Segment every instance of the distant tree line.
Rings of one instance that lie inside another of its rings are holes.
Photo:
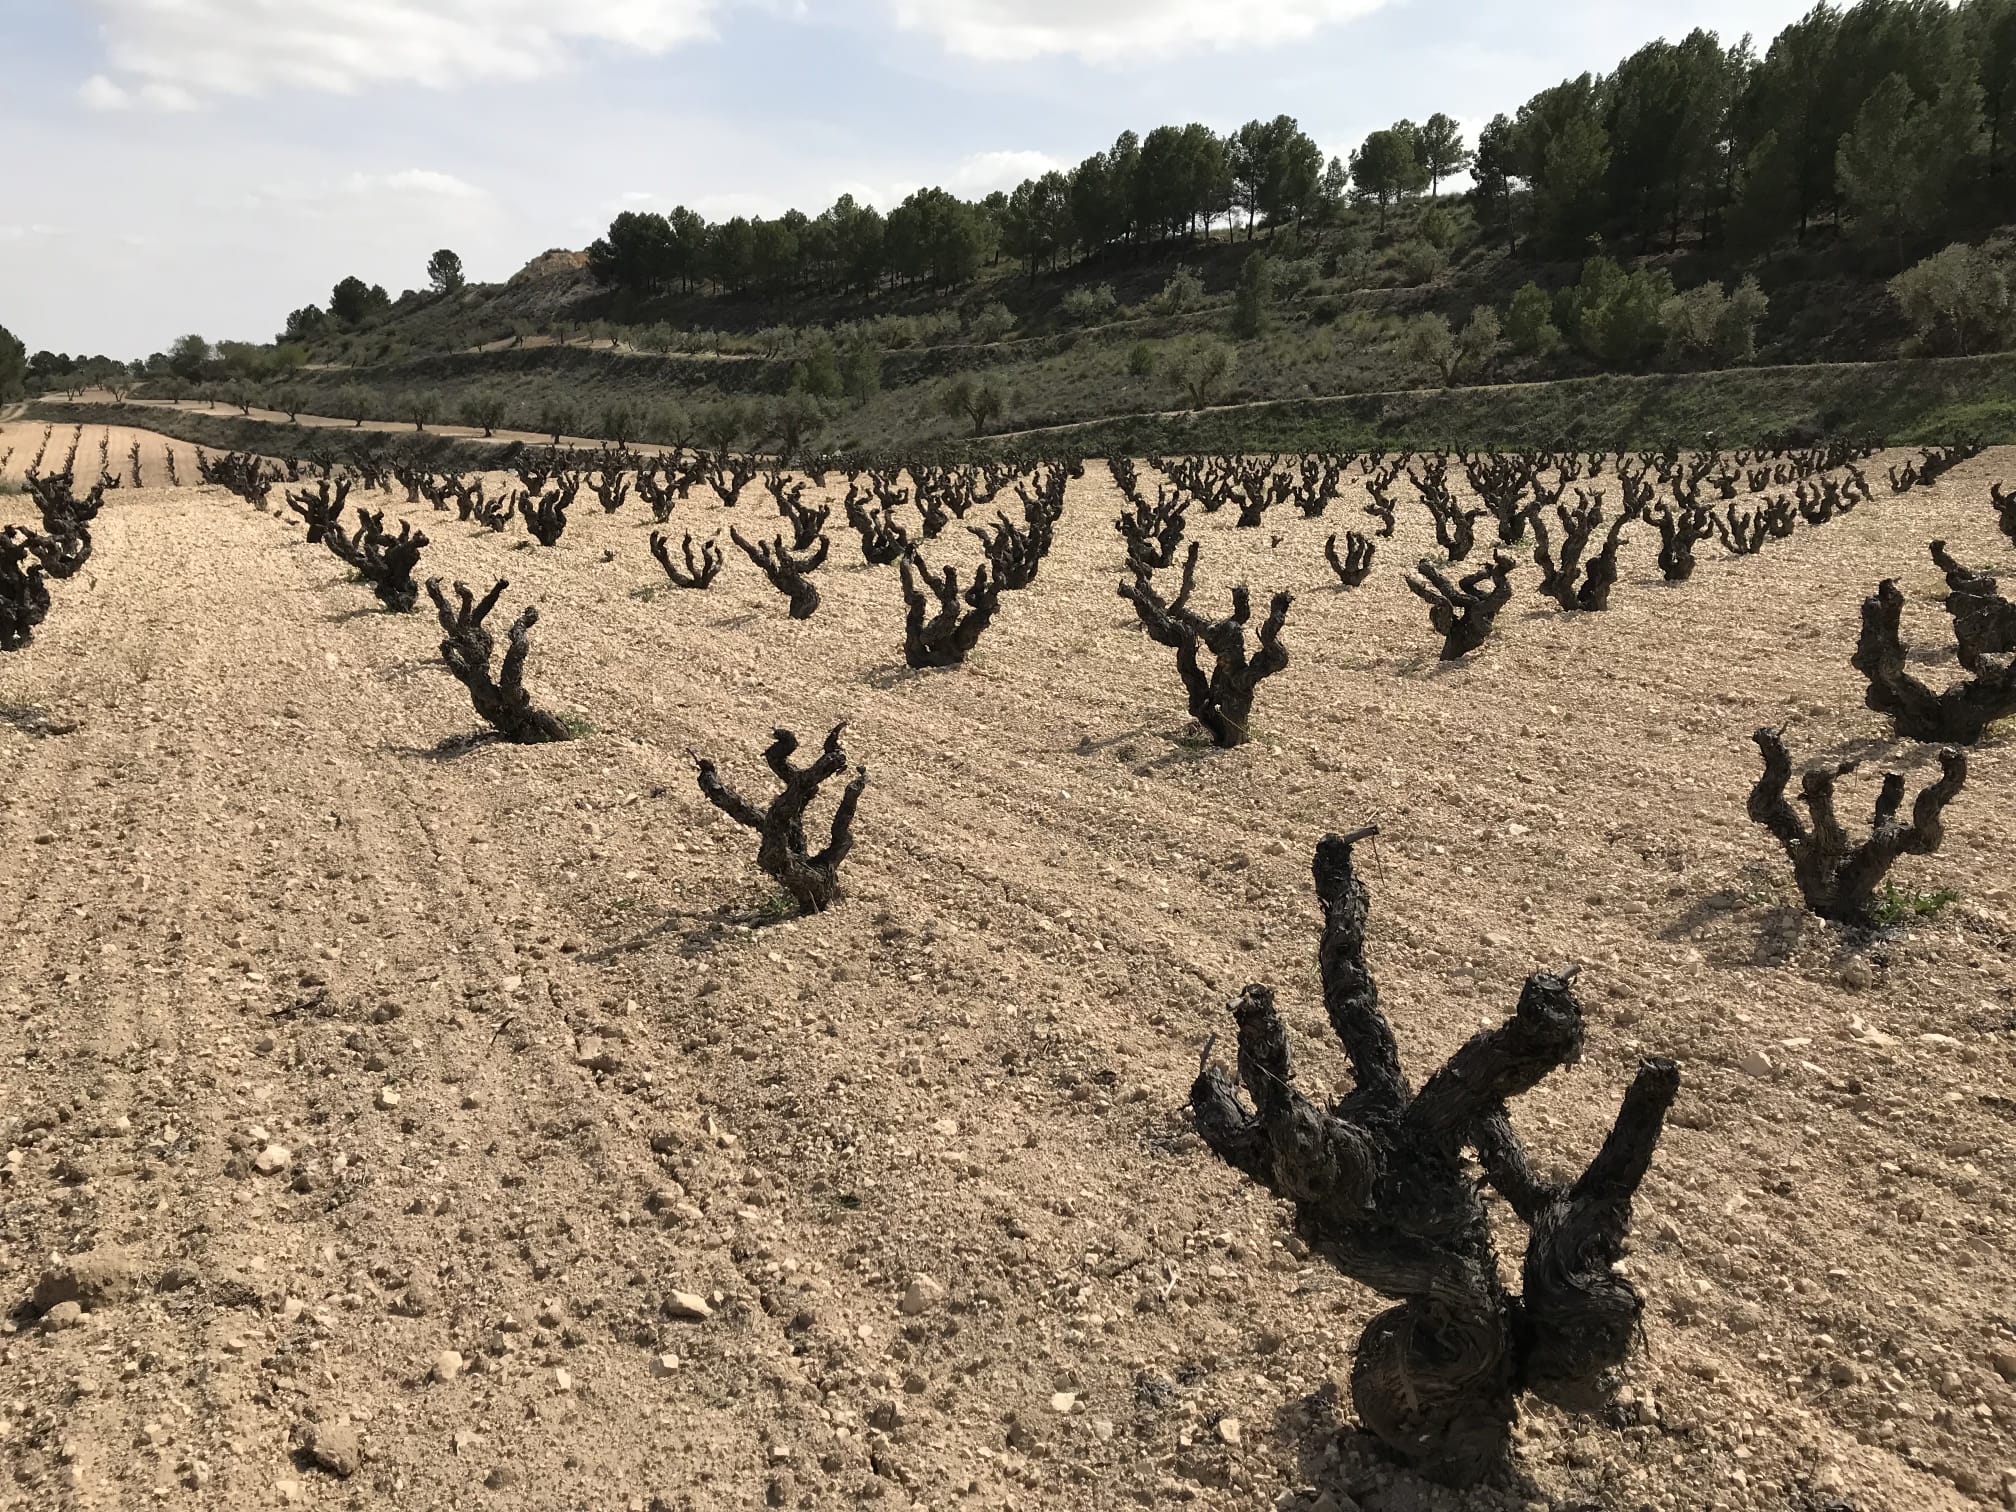
[[[1595,239],[1644,251],[1696,243],[1756,251],[1821,225],[1850,225],[1896,251],[1961,234],[2011,199],[2010,139],[2016,106],[2016,0],[1864,0],[1846,10],[1823,3],[1780,33],[1760,57],[1748,37],[1730,46],[1705,29],[1642,47],[1606,74],[1585,74],[1542,91],[1512,114],[1493,118],[1472,149],[1447,113],[1374,131],[1343,163],[1324,154],[1291,116],[1252,121],[1224,136],[1198,123],[1123,134],[1108,150],[972,202],[938,188],[919,190],[886,215],[847,196],[816,216],[738,217],[713,225],[691,209],[623,212],[589,250],[590,271],[604,286],[639,296],[700,289],[777,294],[968,282],[1003,255],[1035,274],[1092,256],[1208,235],[1221,221],[1252,237],[1257,227],[1322,221],[1353,200],[1378,208],[1382,232],[1391,207],[1465,173],[1486,234],[1543,256],[1581,258]]]
[[[1961,235],[2010,209],[2009,119],[2016,106],[2016,0],[1866,0],[1845,10],[1823,3],[1780,32],[1760,58],[1748,38],[1727,47],[1710,31],[1646,45],[1605,75],[1586,74],[1540,92],[1511,116],[1498,115],[1479,133],[1473,195],[1486,228],[1515,245],[1529,238],[1547,255],[1573,255],[1598,237],[1650,250],[1691,241],[1755,252],[1822,226],[1847,226],[1893,249],[1900,264],[1909,246]]]
[[[248,411],[259,394],[259,386],[288,377],[307,363],[307,349],[296,343],[210,342],[196,333],[180,337],[165,351],[129,361],[103,356],[84,356],[41,350],[10,363],[9,343],[18,351],[20,344],[0,329],[0,400],[26,393],[77,392],[103,388],[122,399],[137,381],[148,380],[153,397],[199,396],[232,403]]]
[[[588,250],[590,272],[604,286],[641,296],[710,287],[730,292],[869,291],[884,286],[967,283],[1004,254],[1036,272],[1069,258],[1197,236],[1221,222],[1242,218],[1246,227],[1303,218],[1340,192],[1344,169],[1333,160],[1327,172],[1319,148],[1286,115],[1221,137],[1202,125],[1157,128],[1144,138],[1130,132],[1068,173],[1052,172],[973,202],[938,188],[920,189],[885,215],[847,195],[814,218],[793,210],[773,219],[738,217],[713,225],[683,205],[668,213],[624,211]]]
[[[355,275],[344,278],[333,287],[327,307],[310,304],[289,313],[280,341],[305,343],[327,336],[363,330],[384,319],[394,308],[394,301],[382,285],[367,284]],[[430,257],[426,270],[430,289],[435,296],[452,294],[464,288],[466,280],[460,256],[450,249],[440,249]],[[422,297],[410,290],[401,296],[401,304]]]
[[[10,341],[17,350],[21,344],[0,329],[0,401],[20,396],[31,388],[40,392],[59,389],[73,392],[121,384],[133,376],[129,363],[102,355],[86,356],[40,350],[29,356],[20,350],[11,361],[7,348]]]

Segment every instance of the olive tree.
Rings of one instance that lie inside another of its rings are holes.
[[[969,421],[976,437],[984,434],[989,426],[999,419],[1005,407],[1005,398],[1000,388],[991,378],[976,380],[962,375],[947,385],[941,395],[941,407],[948,416]]]
[[[1191,408],[1200,409],[1219,393],[1236,366],[1236,353],[1228,343],[1212,338],[1203,338],[1187,343],[1168,370],[1190,401]]]
[[[1958,242],[1926,258],[1889,280],[1890,294],[1925,346],[1959,355],[2000,345],[2016,326],[2016,314],[2006,270],[1986,249]]]
[[[409,420],[417,431],[424,431],[427,425],[438,422],[443,409],[440,392],[430,389],[418,389],[403,395],[400,407],[402,419]]]
[[[338,391],[330,406],[330,411],[335,417],[352,421],[354,428],[359,428],[370,415],[373,407],[374,397],[370,390],[362,385],[353,383],[344,386]]]
[[[493,436],[496,428],[503,423],[507,407],[502,394],[492,389],[480,389],[472,392],[464,399],[460,411],[463,423],[474,428],[480,428],[486,438]]]

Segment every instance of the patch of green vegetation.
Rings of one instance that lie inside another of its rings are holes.
[[[761,918],[768,920],[777,920],[795,916],[798,910],[796,902],[788,894],[776,893],[767,898],[757,907],[756,912]]]
[[[1238,362],[1198,409],[1182,381],[1191,344],[1214,336],[1159,340],[1217,312],[1156,318],[1157,335],[1083,333],[1068,350],[1049,342],[905,353],[889,362],[884,386],[857,403],[826,403],[806,444],[844,450],[926,446],[950,454],[1061,447],[1089,456],[1174,454],[1186,451],[1438,448],[1639,448],[1713,435],[1725,446],[1853,432],[1907,445],[1973,435],[1991,444],[2016,444],[2016,353],[1586,377],[1435,388],[1391,388],[1403,312],[1356,308],[1332,327],[1288,323],[1235,347]],[[40,401],[30,406],[31,421],[144,426],[213,449],[255,450],[269,456],[345,455],[360,445],[438,472],[510,465],[521,444],[398,432],[315,429],[169,407]],[[533,410],[561,400],[588,414],[607,404],[645,401],[627,387],[629,359],[597,351],[580,369],[529,380],[520,404]],[[982,439],[945,413],[944,393],[961,373],[984,371],[1003,405]],[[740,415],[737,446],[769,447],[770,411],[785,400],[719,401]],[[702,430],[716,418],[703,393],[679,395]],[[1152,372],[1141,377],[1136,348],[1153,346]]]
[[[1979,435],[2005,437],[2016,436],[2016,397],[1994,396],[1942,405],[1923,416],[1902,438],[1923,444],[1937,444],[1950,441],[1955,437]]]
[[[1875,922],[1883,926],[1893,926],[1935,916],[1948,905],[1958,900],[1960,893],[1950,888],[1927,890],[1900,888],[1893,882],[1887,882],[1871,913]]]
[[[2016,391],[2016,353],[1980,357],[1717,370],[1689,374],[1612,375],[1547,382],[1395,391],[1223,406],[1190,414],[1138,414],[1046,431],[1039,439],[1089,455],[1168,453],[1218,449],[1283,450],[1383,447],[1637,448],[1714,433],[1723,446],[1752,444],[1789,435],[1872,434],[1900,443],[1914,438],[1950,440],[1970,427],[1942,428],[1954,414],[1990,421],[1995,396]],[[1977,431],[1990,445],[2016,443],[2016,412],[2006,428]]]
[[[576,713],[563,713],[557,717],[571,740],[587,739],[597,733],[597,727],[584,717]]]

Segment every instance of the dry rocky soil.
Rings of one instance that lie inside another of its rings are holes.
[[[1759,725],[1786,725],[1797,760],[1864,756],[1847,801],[1858,818],[1887,766],[1927,779],[1935,753],[1889,736],[1848,665],[1861,597],[1895,575],[1928,677],[1955,677],[1928,539],[1979,565],[2015,566],[1986,498],[2016,457],[1999,452],[1740,560],[1709,548],[1692,584],[1661,585],[1641,527],[1610,612],[1570,617],[1536,596],[1532,566],[1484,651],[1445,666],[1400,570],[1433,543],[1416,506],[1360,591],[1331,587],[1321,539],[1363,521],[1357,479],[1322,522],[1277,511],[1258,532],[1195,513],[1206,608],[1236,582],[1294,589],[1289,669],[1262,687],[1251,745],[1199,747],[1168,654],[1132,626],[1104,467],[1075,482],[1055,553],[957,672],[905,670],[898,585],[838,529],[818,615],[801,623],[739,553],[710,593],[666,588],[636,502],[606,517],[586,493],[554,550],[386,499],[430,534],[424,569],[540,606],[528,684],[594,733],[549,747],[482,743],[429,613],[388,616],[294,520],[206,487],[120,489],[33,644],[0,668],[0,1508],[1029,1509],[1180,1505],[1411,1512],[1667,1509],[1900,1512],[2016,1503],[2016,972],[2016,745],[1996,734],[1976,750],[1941,853],[1899,865],[1900,886],[1958,897],[1910,926],[1854,939],[1799,912],[1784,858],[1744,814]],[[1676,1056],[1684,1090],[1641,1197],[1627,1266],[1649,1301],[1627,1392],[1602,1419],[1529,1410],[1503,1473],[1462,1496],[1395,1469],[1350,1418],[1349,1350],[1379,1299],[1305,1254],[1277,1205],[1203,1150],[1183,1110],[1200,1051],[1243,982],[1279,988],[1308,1086],[1346,1077],[1317,1000],[1309,855],[1320,834],[1377,821],[1370,956],[1413,1075],[1510,1010],[1527,972],[1581,962],[1589,1053],[1514,1107],[1530,1149],[1561,1171],[1588,1160],[1640,1056]],[[820,917],[782,921],[747,834],[702,801],[689,751],[712,755],[745,794],[769,794],[759,754],[776,724],[813,738],[840,719],[869,779],[842,902]],[[711,532],[724,511],[695,494],[673,526]],[[734,518],[771,518],[759,486]]]

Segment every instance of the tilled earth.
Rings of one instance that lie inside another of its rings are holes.
[[[179,482],[192,485],[198,481],[194,447],[156,433],[121,427],[60,425],[17,420],[0,424],[0,488],[18,484],[31,466],[43,474],[62,471],[67,461],[75,478],[92,482],[107,472],[119,479],[121,487],[134,487],[135,445],[138,449],[139,483],[159,487],[167,483],[168,453],[173,452]],[[26,510],[24,519],[34,519],[33,508]],[[13,517],[0,504],[0,516]]]
[[[819,614],[802,624],[738,552],[708,594],[666,589],[637,503],[605,517],[586,492],[554,550],[385,498],[432,535],[424,570],[508,589],[494,627],[539,604],[528,684],[594,734],[542,748],[476,742],[468,699],[440,667],[432,613],[391,616],[294,522],[213,489],[119,491],[32,647],[0,663],[0,1507],[821,1508],[1432,1508],[1919,1509],[2016,1502],[2016,1209],[2012,1209],[2016,762],[2006,736],[1978,747],[1942,853],[1898,866],[1901,888],[1959,896],[1908,927],[1852,939],[1799,913],[1784,859],[1744,815],[1758,725],[1787,725],[1796,760],[1865,756],[1846,805],[1859,818],[1887,764],[1927,781],[1934,752],[1888,736],[1847,663],[1862,595],[1896,575],[1929,677],[1956,676],[1927,539],[1978,565],[2011,564],[1985,495],[2012,459],[2000,452],[1739,561],[1709,547],[1691,585],[1660,585],[1641,526],[1610,613],[1569,617],[1536,596],[1531,565],[1486,649],[1446,667],[1400,569],[1432,543],[1417,505],[1358,592],[1330,587],[1322,538],[1363,522],[1358,481],[1320,522],[1277,510],[1257,532],[1193,511],[1205,608],[1236,582],[1295,589],[1288,670],[1261,688],[1253,743],[1227,753],[1198,745],[1171,664],[1118,598],[1117,496],[1099,463],[1074,485],[1055,553],[958,672],[906,672],[897,584],[837,528]],[[1590,1052],[1513,1109],[1531,1148],[1562,1171],[1591,1156],[1641,1055],[1678,1057],[1684,1092],[1642,1195],[1629,1267],[1649,1302],[1629,1391],[1602,1421],[1531,1410],[1501,1476],[1461,1497],[1393,1469],[1350,1420],[1349,1349],[1378,1299],[1302,1254],[1278,1206],[1203,1151],[1182,1110],[1200,1050],[1245,981],[1280,988],[1309,1086],[1345,1077],[1317,1001],[1309,854],[1321,833],[1374,821],[1372,962],[1414,1076],[1510,1009],[1528,971],[1582,962]],[[703,802],[689,750],[762,802],[773,725],[814,740],[836,721],[870,776],[840,905],[783,923],[748,836]],[[773,519],[759,484],[733,514],[746,532]],[[673,530],[725,525],[696,493]]]

